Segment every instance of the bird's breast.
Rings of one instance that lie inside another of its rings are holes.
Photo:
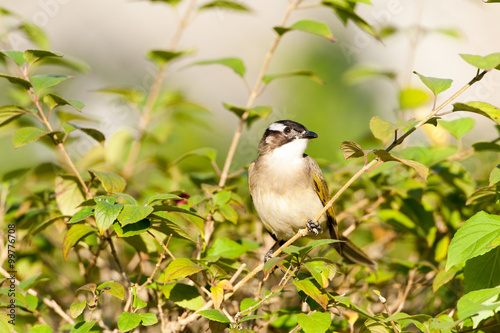
[[[323,206],[315,190],[313,183],[312,176],[303,158],[285,163],[268,163],[271,161],[256,161],[253,166],[249,169],[249,178],[250,192],[256,209],[265,227],[280,240],[285,240],[291,238],[299,229],[304,228],[307,220],[314,219]]]

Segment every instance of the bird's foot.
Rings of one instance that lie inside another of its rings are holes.
[[[274,253],[273,249],[271,249],[265,254],[264,259],[264,263],[266,263],[269,259],[273,258],[273,251]]]
[[[317,235],[322,232],[322,228],[318,222],[314,222],[313,220],[309,219],[306,224],[306,226],[309,232],[314,234]]]

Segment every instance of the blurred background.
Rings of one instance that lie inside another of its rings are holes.
[[[324,81],[324,85],[302,77],[272,81],[254,105],[271,105],[274,111],[267,120],[260,120],[244,131],[232,169],[237,170],[255,159],[259,139],[270,122],[281,119],[292,119],[300,122],[320,135],[310,146],[307,153],[324,162],[342,161],[339,145],[344,139],[362,143],[364,149],[380,148],[381,144],[373,138],[369,130],[369,119],[376,114],[389,121],[404,120],[428,113],[432,107],[432,99],[408,112],[400,112],[399,91],[405,87],[425,88],[412,71],[428,76],[453,79],[453,87],[438,97],[439,104],[475,76],[475,69],[460,58],[459,53],[484,55],[500,51],[500,4],[486,4],[479,0],[441,0],[437,1],[413,0],[372,0],[373,5],[359,4],[356,13],[381,31],[382,41],[378,40],[351,23],[345,27],[333,12],[313,6],[314,1],[303,1],[304,9],[295,11],[288,22],[306,18],[326,22],[330,27],[337,42],[330,43],[321,38],[298,32],[284,35],[270,66],[269,74],[305,70],[313,71]],[[139,114],[131,106],[97,90],[108,87],[130,87],[146,92],[156,73],[155,67],[144,56],[150,49],[168,49],[186,1],[173,8],[160,1],[86,0],[3,0],[1,6],[36,24],[46,32],[50,41],[50,48],[86,64],[86,73],[72,72],[73,79],[59,86],[62,96],[82,101],[87,105],[82,112],[96,121],[92,125],[106,134],[108,139],[121,130],[136,136]],[[176,121],[163,123],[166,138],[165,152],[171,160],[199,147],[215,147],[218,151],[218,164],[222,165],[238,119],[222,107],[224,102],[243,107],[248,99],[248,89],[243,81],[229,69],[218,66],[190,66],[194,61],[233,57],[241,58],[246,66],[245,81],[252,88],[275,32],[271,29],[278,25],[288,4],[285,0],[239,1],[251,9],[250,13],[216,9],[197,13],[181,37],[177,50],[189,50],[193,53],[169,66],[164,83],[168,90],[198,105],[195,118],[184,112],[176,115]],[[32,164],[36,161],[53,160],[54,151],[39,144],[13,149],[10,137],[13,130],[8,126],[0,128],[0,151],[4,162],[0,163],[0,173]],[[481,100],[500,106],[500,72],[494,71],[460,98],[460,101]],[[493,140],[497,135],[492,122],[478,117],[475,128],[463,143]],[[2,39],[2,48],[23,50],[34,47],[21,33],[13,33]],[[84,155],[97,144],[83,136],[79,142],[71,146],[71,155]],[[452,141],[450,135],[437,133],[427,137],[420,135],[418,144]],[[2,105],[13,103],[13,98],[6,91],[7,82],[0,82],[0,101]],[[367,80],[356,74],[361,67],[379,73]],[[2,17],[1,27],[6,30],[11,23]],[[196,169],[196,161],[186,162],[185,167]],[[449,118],[465,116],[458,113]]]

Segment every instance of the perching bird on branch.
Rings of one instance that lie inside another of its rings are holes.
[[[263,261],[267,261],[277,249],[300,230],[305,227],[316,236],[320,235],[326,226],[332,239],[341,240],[332,245],[348,262],[364,265],[373,268],[377,266],[376,262],[370,258],[360,249],[338,231],[334,209],[330,207],[317,223],[313,219],[318,215],[330,198],[329,191],[324,176],[316,161],[304,153],[310,139],[319,137],[315,132],[309,131],[301,124],[288,120],[282,120],[271,124],[264,133],[258,148],[259,154],[258,158],[251,163],[248,172],[250,193],[255,207],[264,225],[276,242],[266,254]]]

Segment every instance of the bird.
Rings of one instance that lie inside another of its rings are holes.
[[[348,263],[364,265],[372,269],[378,264],[353,243],[339,232],[334,209],[330,207],[317,223],[314,219],[329,201],[330,196],[327,184],[321,169],[314,159],[305,153],[309,141],[319,137],[316,133],[308,130],[303,124],[290,120],[281,120],[270,124],[264,133],[258,147],[258,157],[250,165],[248,171],[248,179],[249,191],[255,208],[262,222],[275,242],[263,258],[265,263],[277,249],[296,234],[298,230],[307,227],[310,235],[339,240],[331,245]],[[329,233],[322,233],[326,228]]]

